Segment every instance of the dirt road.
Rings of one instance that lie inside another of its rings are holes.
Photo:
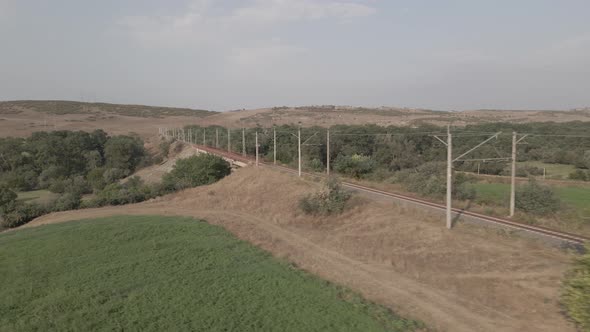
[[[33,227],[48,223],[117,214],[152,214],[193,216],[224,227],[237,236],[295,264],[299,267],[326,279],[354,289],[369,299],[387,306],[401,314],[422,320],[438,330],[455,331],[575,331],[573,327],[560,313],[558,302],[560,279],[569,266],[570,255],[529,240],[461,224],[452,231],[447,231],[440,220],[420,211],[390,204],[365,201],[362,197],[355,199],[353,208],[338,217],[316,218],[300,214],[296,208],[298,197],[312,189],[314,185],[273,170],[249,168],[243,169],[214,185],[192,189],[136,205],[57,213],[41,217],[24,227]]]

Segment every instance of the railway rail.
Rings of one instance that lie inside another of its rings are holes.
[[[577,248],[582,248],[584,244],[590,242],[590,238],[583,236],[554,230],[544,227],[525,224],[506,219],[486,215],[453,207],[452,212],[459,216],[464,216],[476,219],[476,220],[494,224],[551,238],[572,245]],[[441,204],[410,196],[381,190],[349,182],[343,181],[342,185],[349,188],[400,200],[437,210],[445,211],[446,207]],[[194,147],[203,151],[245,163],[254,163],[254,159],[246,157],[242,155],[210,147],[193,144]],[[288,167],[259,162],[261,165],[282,170],[291,173],[296,174],[299,172]],[[304,175],[321,178],[325,178],[325,175],[304,172]]]

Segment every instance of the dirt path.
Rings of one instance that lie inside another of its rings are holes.
[[[119,214],[153,214],[193,216],[224,227],[237,236],[294,263],[299,267],[328,280],[350,287],[372,300],[387,306],[403,315],[420,319],[439,330],[458,331],[574,331],[573,327],[560,315],[557,300],[560,278],[568,266],[570,257],[558,251],[540,246],[533,242],[461,226],[451,233],[445,231],[441,224],[418,212],[384,204],[360,202],[352,210],[337,218],[310,218],[293,212],[297,196],[309,189],[309,184],[266,169],[265,179],[261,179],[256,170],[246,169],[214,185],[190,190],[136,205],[56,213],[37,219],[25,227],[32,227],[48,223]]]

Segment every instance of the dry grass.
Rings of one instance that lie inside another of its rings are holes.
[[[372,300],[387,306],[404,315],[420,319],[441,330],[464,331],[574,331],[572,325],[561,315],[558,300],[560,280],[570,264],[571,256],[556,249],[548,248],[537,242],[513,236],[506,232],[459,224],[453,231],[445,231],[441,219],[422,211],[389,202],[373,202],[358,196],[353,207],[340,216],[310,217],[296,210],[298,198],[314,189],[315,184],[266,168],[250,168],[240,170],[216,184],[184,191],[136,205],[60,213],[45,216],[31,223],[27,227],[68,220],[117,214],[157,214],[194,216],[222,226],[238,236],[296,264],[300,267],[331,281],[348,286]]]

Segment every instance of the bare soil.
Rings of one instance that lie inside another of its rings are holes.
[[[112,215],[140,214],[184,215],[203,219],[226,228],[240,238],[246,240],[323,278],[351,288],[369,299],[387,306],[400,314],[422,320],[437,330],[452,331],[575,331],[574,327],[560,312],[558,301],[561,278],[570,265],[572,255],[532,240],[515,237],[501,231],[460,224],[451,231],[445,229],[441,219],[426,212],[389,203],[369,201],[362,197],[354,198],[353,207],[340,216],[312,217],[301,214],[297,208],[298,198],[316,188],[316,184],[265,168],[244,168],[215,184],[188,190],[134,205],[56,213],[41,217],[22,227],[30,227],[78,219]]]

